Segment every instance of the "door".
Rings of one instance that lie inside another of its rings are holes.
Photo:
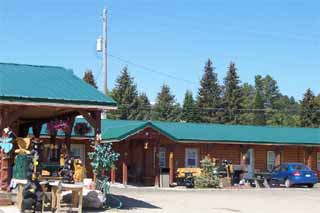
[[[247,172],[245,176],[245,179],[253,179],[254,177],[254,150],[252,149],[248,149],[246,155],[246,170]]]

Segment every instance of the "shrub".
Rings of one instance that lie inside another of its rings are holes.
[[[218,188],[219,186],[219,180],[218,171],[217,173],[218,168],[216,165],[216,159],[210,159],[210,158],[206,156],[200,163],[201,165],[201,172],[200,176],[196,177],[195,180],[195,186],[198,188]]]

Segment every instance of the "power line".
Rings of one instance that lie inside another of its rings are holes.
[[[138,67],[147,71],[161,75],[167,77],[180,81],[183,81],[187,83],[198,85],[198,83],[191,81],[190,80],[175,76],[174,75],[162,72],[161,72],[157,70],[144,65],[133,62],[130,60],[122,58],[123,57],[116,56],[112,54],[108,54],[109,57],[116,59],[125,63],[130,64],[134,66]]]
[[[269,113],[276,112],[288,112],[286,113],[293,112],[320,112],[320,108],[317,108],[313,110],[309,110],[293,109],[274,109],[270,108],[258,109],[250,108],[232,109],[232,110],[224,108],[206,107],[181,107],[181,108],[189,110],[193,110],[195,109],[201,111],[199,110],[207,111],[226,112],[230,111],[239,112],[257,112],[255,113],[262,112],[271,112]],[[137,109],[138,108],[141,109],[150,110],[154,109],[154,106],[150,105],[138,105]],[[122,104],[117,106],[119,107],[123,107],[127,109],[133,108],[133,105],[126,104]]]

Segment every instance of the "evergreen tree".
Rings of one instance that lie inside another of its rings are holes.
[[[179,121],[180,117],[180,106],[176,103],[175,96],[172,94],[168,85],[164,84],[161,89],[161,90],[158,94],[155,105],[154,106],[152,114],[152,119],[154,120],[167,121]]]
[[[238,75],[236,71],[237,70],[234,63],[232,62],[231,61],[227,75],[224,81],[225,86],[224,101],[224,107],[226,112],[224,117],[224,121],[227,123],[235,124],[240,123],[240,114],[239,110],[241,109],[241,104],[243,100],[240,85],[239,87],[240,81]]]
[[[274,108],[275,101],[276,101],[280,98],[280,94],[279,89],[277,83],[277,81],[273,79],[270,75],[266,75],[263,79],[264,98],[265,104],[266,105],[272,107],[270,108]]]
[[[197,103],[198,106],[201,111],[201,121],[206,122],[221,122],[221,115],[220,117],[219,112],[217,109],[221,107],[221,89],[219,85],[217,75],[214,71],[214,68],[212,67],[212,63],[210,59],[209,58],[205,65],[204,69],[204,73],[202,78],[200,82],[200,87],[198,92]]]
[[[196,103],[194,99],[191,91],[187,90],[185,94],[185,97],[183,102],[182,113],[181,119],[184,121],[189,122],[198,122],[199,120],[198,110],[197,107]]]
[[[136,85],[133,80],[135,80],[130,75],[127,67],[124,67],[116,81],[116,84],[114,88],[111,92],[110,95],[118,104],[118,109],[114,112],[110,112],[112,118],[119,119],[133,119],[131,118],[135,117],[130,114],[134,113],[138,106],[138,100],[137,95],[138,97],[137,89]]]
[[[293,97],[290,97],[280,94],[277,99],[274,99],[272,112],[267,113],[269,114],[267,122],[268,125],[283,126],[290,126],[295,127],[300,125],[299,116],[299,105],[295,100]],[[271,108],[270,110],[267,111],[271,111]]]
[[[255,77],[255,93],[254,102],[253,106],[255,110],[255,115],[254,124],[259,125],[264,125],[266,124],[265,109],[264,93],[263,80],[261,76],[259,75]]]
[[[317,110],[318,110],[316,100],[314,95],[310,88],[308,89],[304,95],[303,99],[301,103],[301,109],[300,113],[301,125],[303,127],[319,127],[319,120]]]
[[[266,123],[265,113],[264,109],[264,105],[261,93],[259,92],[261,91],[256,91],[255,97],[254,99],[254,103],[255,115],[254,124],[259,125],[265,125]]]
[[[97,89],[96,80],[95,82],[94,76],[92,70],[89,70],[89,69],[85,71],[83,78],[83,80],[87,83],[91,85]]]
[[[241,87],[241,92],[243,96],[243,100],[241,104],[241,107],[244,109],[252,109],[254,104],[255,94],[255,90],[253,86],[247,83],[244,83]],[[244,112],[240,114],[240,119],[239,123],[244,124],[250,125],[254,124],[255,117],[255,113],[248,110],[249,111],[244,111]]]
[[[150,120],[151,118],[151,105],[149,100],[146,94],[144,93],[140,93],[136,99],[135,101],[136,105],[136,109],[133,111],[129,117],[129,119],[138,120]]]

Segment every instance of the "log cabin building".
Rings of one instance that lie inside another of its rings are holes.
[[[70,127],[66,132],[62,142],[66,145],[67,149],[71,149],[71,132],[74,122],[76,116],[82,115],[92,127],[94,136],[101,132],[101,111],[113,109],[116,107],[116,102],[111,98],[103,94],[74,75],[72,71],[62,67],[30,65],[9,63],[0,63],[0,132],[2,135],[2,130],[8,126],[16,137],[26,137],[30,128],[33,130],[35,140],[38,140],[41,133],[43,124],[53,121],[62,121]],[[14,150],[18,147],[14,140],[13,142],[13,149],[8,153],[0,152],[0,186],[1,190],[7,190],[12,176],[12,168],[15,156]],[[49,135],[52,146],[56,146],[56,131]],[[59,162],[47,162],[50,164]]]
[[[169,178],[172,185],[176,180],[176,172],[178,168],[199,167],[200,162],[207,154],[219,160],[231,160],[234,165],[239,165],[252,173],[257,172],[269,171],[275,166],[283,162],[300,162],[305,164],[320,174],[320,129],[314,128],[302,128],[232,125],[188,123],[152,121],[140,121],[114,120],[102,119],[101,127],[102,143],[112,143],[114,151],[120,153],[120,157],[116,164],[116,169],[112,171],[110,175],[112,180],[125,184],[129,183],[148,186],[159,185],[159,177],[161,169],[166,168],[170,173]],[[86,154],[90,149],[90,134],[83,138],[73,134],[71,145],[76,153],[81,153],[82,158],[87,158]],[[88,170],[88,177],[92,176],[90,169],[90,163],[84,159]],[[82,122],[82,119],[77,119],[77,122]]]

